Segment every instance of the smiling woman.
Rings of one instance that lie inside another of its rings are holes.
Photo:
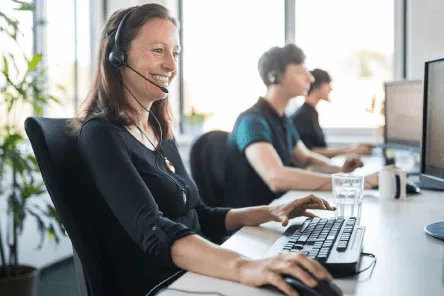
[[[254,286],[273,284],[289,295],[295,294],[287,284],[280,278],[279,273],[291,274],[309,285],[316,285],[316,279],[332,279],[327,271],[314,261],[300,254],[253,261],[243,259],[239,254],[218,247],[202,237],[220,238],[247,225],[257,225],[270,221],[286,222],[296,214],[309,215],[304,206],[304,202],[290,203],[284,212],[274,206],[238,209],[207,207],[201,200],[196,186],[184,167],[171,131],[171,120],[168,107],[168,87],[176,74],[176,58],[180,51],[176,22],[165,8],[156,4],[147,4],[114,13],[105,25],[93,84],[83,110],[73,125],[78,137],[79,152],[84,164],[78,177],[80,183],[85,177],[90,187],[85,190],[91,193],[89,205],[97,223],[91,227],[100,242],[102,259],[101,276],[107,284],[103,288],[105,294],[120,295],[145,295],[156,285],[177,272],[180,268],[207,275],[240,282]],[[316,197],[310,197],[319,209],[332,210],[328,203]],[[317,278],[306,275],[302,266],[311,271]],[[281,266],[291,266],[284,270]]]

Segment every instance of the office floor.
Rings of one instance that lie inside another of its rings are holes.
[[[79,296],[79,292],[76,273],[73,259],[71,258],[49,267],[41,271],[39,281],[38,288],[38,292],[37,296]]]

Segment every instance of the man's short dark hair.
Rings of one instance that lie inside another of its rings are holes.
[[[308,91],[308,94],[315,90],[319,88],[325,83],[329,83],[332,81],[330,75],[325,71],[321,69],[317,68],[310,72],[314,79],[314,80],[310,85],[310,87]]]
[[[305,59],[305,55],[300,48],[293,44],[288,44],[283,47],[273,47],[264,53],[260,58],[258,63],[258,67],[259,73],[263,81],[267,87],[272,84],[268,76],[270,72],[276,72],[276,78],[275,83],[279,83],[279,79],[281,75],[285,73],[286,68],[289,64],[293,64],[300,65],[304,63]]]

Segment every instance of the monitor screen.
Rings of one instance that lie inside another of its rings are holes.
[[[444,180],[444,58],[426,62],[424,92],[424,132],[422,160],[423,161],[422,170],[423,173],[432,177]]]
[[[384,106],[385,114],[385,143],[387,147],[411,148],[415,148],[419,149],[422,137],[422,123],[423,101],[423,84],[419,79],[414,81],[406,81],[390,82],[385,84],[385,102]]]

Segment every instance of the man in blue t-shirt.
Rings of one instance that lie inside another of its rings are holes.
[[[259,98],[258,102],[238,117],[233,130],[228,139],[228,151],[225,170],[225,183],[224,206],[240,207],[269,204],[273,200],[289,190],[331,190],[331,173],[338,172],[352,172],[358,167],[362,166],[362,162],[356,157],[349,158],[341,168],[330,164],[328,158],[308,150],[302,142],[298,133],[290,121],[285,115],[285,109],[291,98],[298,96],[305,95],[312,80],[311,76],[304,65],[305,56],[301,49],[291,43],[282,48],[276,46],[264,53],[260,59],[258,65],[261,78],[267,87],[267,92],[265,96]],[[378,175],[375,173],[366,177],[365,187],[370,188],[378,184]],[[311,166],[312,170],[306,170],[306,168]]]

